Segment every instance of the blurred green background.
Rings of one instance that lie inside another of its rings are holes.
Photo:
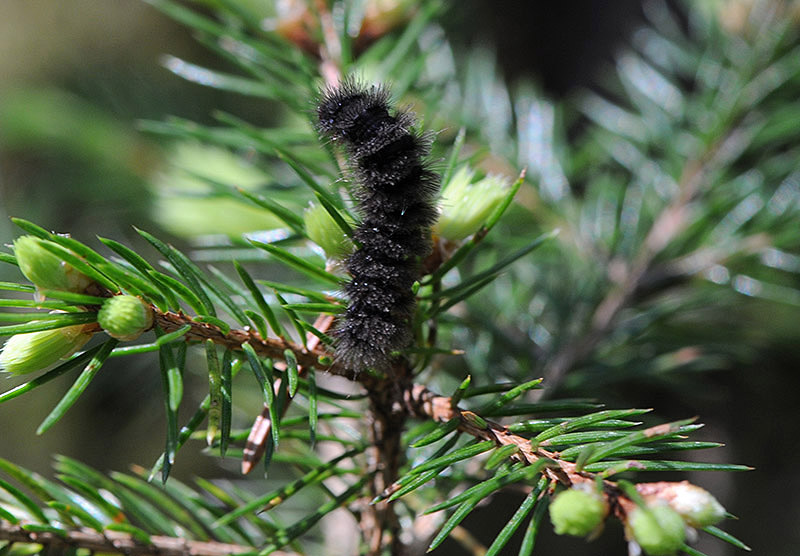
[[[171,238],[157,207],[152,184],[163,180],[167,159],[173,152],[164,141],[136,130],[138,119],[161,120],[170,114],[207,123],[215,109],[236,114],[259,126],[275,121],[274,106],[182,81],[158,63],[161,56],[168,53],[209,67],[226,68],[185,30],[139,0],[4,0],[0,8],[0,242],[9,243],[18,233],[7,217],[16,215],[97,246],[93,235],[110,237],[134,246],[141,246],[132,224]],[[620,406],[655,407],[667,418],[681,418],[698,413],[709,426],[702,439],[726,442],[725,448],[701,454],[702,458],[753,465],[757,470],[743,475],[704,474],[699,482],[744,519],[726,527],[753,547],[756,554],[791,555],[800,552],[800,483],[792,467],[800,455],[795,440],[800,433],[798,405],[800,350],[788,339],[772,338],[770,351],[760,352],[751,367],[703,376],[703,393],[690,401],[663,390],[652,392],[633,386],[589,393]],[[150,465],[162,450],[162,402],[156,393],[160,380],[151,357],[143,356],[107,367],[79,402],[53,430],[38,438],[33,431],[68,386],[67,377],[31,394],[0,406],[0,456],[47,475],[53,453],[79,458],[101,470],[125,469],[132,463]],[[457,44],[487,43],[496,53],[508,77],[533,76],[552,96],[561,97],[596,82],[617,49],[627,43],[640,18],[639,1],[557,3],[516,1],[503,2],[501,11],[490,0],[456,2],[447,28]],[[238,478],[234,462],[225,462],[225,469],[190,445],[181,452],[174,474],[181,479],[195,474]],[[464,523],[481,540],[491,539],[516,506],[499,498]],[[624,553],[617,534],[615,545],[568,544],[578,554]],[[197,404],[207,386],[201,375],[187,381],[187,408]],[[710,556],[736,553],[718,541],[699,547]],[[14,267],[0,265],[0,280],[17,279]],[[537,553],[548,554],[552,535],[547,533]],[[452,542],[441,553],[461,554]]]

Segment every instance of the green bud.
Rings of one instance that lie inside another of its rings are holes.
[[[646,508],[636,507],[630,514],[628,518],[628,526],[633,537],[645,552],[651,556],[668,556],[676,553],[681,547],[685,540],[685,524],[681,516],[667,504],[661,503]]]
[[[105,300],[98,313],[98,324],[111,336],[123,341],[128,341],[136,339],[145,331],[152,327],[154,318],[153,311],[149,304],[134,295],[118,295]]]
[[[708,491],[685,481],[670,486],[669,493],[671,497],[667,503],[682,517],[689,526],[700,528],[716,524],[725,517],[725,509]]]
[[[558,494],[549,506],[550,518],[556,533],[577,536],[588,536],[602,525],[608,513],[608,504],[602,494],[595,489],[593,485],[587,485],[587,487],[573,487]]]
[[[442,237],[451,241],[459,241],[476,232],[486,221],[501,203],[507,193],[509,185],[508,180],[496,175],[489,175],[475,183],[471,183],[475,172],[467,166],[462,166],[444,186],[441,195],[441,213],[435,228],[435,232]]]
[[[55,254],[47,250],[43,245],[48,241],[31,235],[18,237],[14,242],[14,252],[21,271],[27,279],[39,288],[75,292],[79,293],[83,292],[92,280],[61,259]]]
[[[83,346],[92,336],[92,332],[86,332],[88,325],[75,325],[56,329],[14,335],[8,339],[0,353],[0,370],[16,375],[26,374],[44,369],[60,360],[68,357]]]
[[[324,250],[327,256],[334,259],[342,259],[353,250],[353,244],[340,227],[323,206],[312,204],[304,211],[303,217],[307,234],[310,239]]]

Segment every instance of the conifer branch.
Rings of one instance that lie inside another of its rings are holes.
[[[227,556],[233,554],[253,553],[252,547],[226,543],[193,541],[181,538],[162,536],[149,536],[150,543],[139,542],[129,534],[113,531],[98,532],[87,528],[66,531],[61,535],[54,532],[25,530],[22,524],[13,524],[0,520],[0,539],[12,543],[38,544],[47,547],[48,552],[53,550],[84,549],[95,552],[136,556]],[[296,553],[281,551],[270,553],[279,556],[292,556]]]
[[[512,433],[505,426],[482,417],[471,411],[463,410],[454,404],[451,397],[436,394],[423,385],[415,384],[406,394],[405,399],[408,409],[415,417],[430,419],[442,423],[455,419],[459,420],[458,430],[468,434],[478,439],[492,441],[499,447],[513,445],[517,447],[517,452],[510,456],[513,460],[522,462],[529,465],[543,459],[552,460],[552,466],[544,467],[543,472],[550,480],[557,481],[568,487],[575,481],[580,482],[586,480],[575,468],[575,464],[561,460],[554,454],[540,448],[534,450],[529,439]],[[391,495],[391,489],[383,495]]]
[[[210,323],[194,321],[191,316],[181,313],[156,311],[155,322],[166,332],[172,332],[180,329],[188,324],[191,328],[185,335],[186,341],[197,342],[211,340],[216,344],[237,351],[241,351],[244,344],[250,344],[259,356],[281,361],[285,360],[284,350],[290,350],[295,356],[299,365],[305,367],[311,367],[359,382],[367,382],[372,379],[364,374],[358,375],[333,361],[331,364],[324,364],[319,358],[332,358],[333,354],[318,346],[306,348],[289,341],[278,338],[262,338],[255,330],[233,329],[227,332]]]
[[[149,475],[162,471],[163,486],[144,482],[147,472],[105,475],[61,459],[60,483],[50,482],[2,460],[0,470],[23,487],[0,483],[0,538],[13,542],[133,554],[233,554],[303,546],[304,535],[329,513],[350,511],[361,534],[362,550],[372,555],[419,553],[437,548],[446,538],[472,538],[459,522],[500,489],[515,488],[529,495],[485,552],[499,555],[517,528],[529,522],[524,545],[530,548],[548,507],[556,533],[593,538],[611,515],[621,520],[632,553],[669,554],[685,549],[686,528],[704,529],[743,549],[744,545],[713,527],[726,513],[710,494],[685,482],[627,483],[616,475],[624,471],[746,470],[740,465],[648,459],[654,453],[719,446],[683,437],[700,426],[689,420],[642,428],[633,418],[648,409],[593,410],[597,404],[571,400],[537,403],[530,369],[540,369],[550,389],[600,392],[578,367],[602,367],[609,383],[628,373],[679,369],[684,359],[665,360],[674,349],[713,350],[714,335],[699,333],[687,341],[668,328],[711,287],[722,297],[716,314],[735,307],[740,294],[797,305],[800,297],[789,272],[797,273],[796,131],[786,128],[784,108],[797,83],[796,28],[768,15],[762,41],[734,35],[703,16],[692,24],[708,31],[691,36],[668,22],[648,30],[652,44],[619,60],[622,95],[577,107],[592,121],[570,128],[573,116],[524,87],[508,92],[489,58],[455,53],[433,19],[443,4],[436,1],[391,6],[311,0],[268,16],[277,33],[267,33],[263,13],[228,2],[202,13],[173,0],[149,1],[199,33],[203,40],[239,68],[229,74],[182,63],[169,68],[188,80],[281,103],[300,115],[322,82],[328,87],[369,76],[395,83],[394,93],[441,129],[460,130],[451,147],[446,130],[436,139],[435,156],[449,161],[441,180],[454,188],[441,198],[439,225],[411,292],[418,308],[408,320],[415,341],[405,357],[389,348],[386,368],[369,365],[355,372],[325,336],[351,303],[313,284],[339,288],[350,268],[328,264],[363,244],[352,237],[359,223],[353,195],[335,176],[351,177],[342,152],[323,152],[312,129],[262,128],[225,115],[217,128],[178,120],[146,127],[186,143],[200,139],[238,169],[241,148],[251,153],[257,189],[245,191],[235,178],[201,178],[202,163],[186,168],[216,195],[248,200],[277,218],[275,240],[251,241],[236,230],[237,245],[302,273],[309,280],[286,284],[250,277],[221,242],[201,247],[204,262],[234,263],[245,288],[215,267],[211,276],[180,251],[149,234],[142,234],[165,259],[156,264],[115,241],[102,241],[122,259],[108,259],[77,240],[16,220],[31,237],[15,241],[14,254],[0,253],[0,261],[19,265],[33,285],[4,283],[5,290],[32,293],[35,300],[4,299],[3,332],[15,338],[4,351],[6,365],[19,376],[57,366],[0,396],[3,403],[82,365],[85,369],[45,421],[51,427],[78,398],[108,356],[159,351],[167,421],[166,450]],[[272,461],[300,473],[294,480],[260,496],[200,480],[200,490],[166,482],[177,451],[191,438],[205,437],[210,454],[230,455],[241,448],[246,432],[234,426],[234,407],[233,381],[244,364],[251,368],[266,402],[244,445],[242,471],[249,472],[268,446],[280,449]],[[187,359],[186,344],[206,346],[209,394],[179,429]],[[543,258],[509,267],[545,239],[555,217],[572,234]],[[454,364],[444,381],[468,372],[456,393],[449,397],[430,390],[453,359],[432,359],[465,346],[465,366]],[[431,528],[401,528],[404,508],[421,512],[458,508]],[[289,525],[256,512],[275,509],[300,491],[305,512]],[[488,179],[486,149],[505,169],[529,166],[533,180]],[[317,370],[359,385],[357,396],[316,386]],[[165,518],[150,519],[126,493],[133,483],[146,506]],[[481,289],[496,307],[510,308],[497,319],[487,316]],[[107,334],[114,339],[75,355],[93,335]],[[155,329],[156,342],[116,347]],[[515,198],[515,214],[483,241]],[[671,524],[647,528],[668,504]],[[700,516],[686,510],[686,498],[705,506]],[[719,368],[718,361],[697,357],[696,367]],[[319,200],[301,217],[296,212],[315,194]],[[475,397],[499,394],[485,404],[473,405]],[[487,191],[501,192],[496,201],[486,202]],[[542,410],[553,415],[522,421]],[[416,371],[432,381],[415,384]],[[637,512],[646,527],[634,527]],[[293,325],[293,342],[283,327]]]
[[[404,456],[400,438],[408,418],[429,419],[440,424],[459,419],[458,430],[480,440],[491,441],[499,448],[513,445],[516,449],[508,459],[530,465],[545,461],[540,473],[551,483],[569,487],[595,481],[599,475],[581,470],[575,463],[561,459],[557,453],[532,444],[530,439],[511,432],[506,426],[459,407],[451,397],[437,394],[423,385],[412,383],[411,369],[401,360],[393,369],[391,376],[378,377],[365,373],[355,373],[335,363],[321,370],[358,382],[366,388],[370,403],[367,414],[370,437],[368,460],[370,482],[369,499],[380,498],[376,503],[362,503],[360,523],[371,554],[379,554],[388,540],[393,554],[401,554],[403,549],[397,536],[400,529],[391,503],[384,501],[401,487],[395,482]],[[318,367],[319,357],[330,356],[317,342],[310,342],[307,349],[282,340],[263,339],[248,330],[232,330],[226,333],[211,324],[194,322],[184,315],[161,313],[155,318],[167,331],[191,324],[192,328],[186,335],[188,340],[199,341],[208,339],[235,350],[240,350],[243,343],[251,343],[260,355],[280,361],[286,360],[284,350],[289,349],[307,368]],[[252,429],[246,448],[242,473],[247,473],[263,453],[263,444],[256,440],[268,437],[271,426],[267,407]],[[603,479],[604,494],[609,505],[621,520],[634,505],[613,482]],[[645,436],[656,436],[671,431],[672,424],[666,423],[642,431]],[[333,319],[328,317],[322,327],[330,327]],[[633,461],[624,464],[633,469],[637,468],[637,463]]]
[[[663,207],[645,236],[638,252],[630,261],[619,260],[608,267],[615,273],[610,277],[617,287],[611,287],[605,297],[600,301],[591,317],[589,330],[585,334],[566,344],[546,363],[542,371],[551,388],[557,387],[569,371],[588,357],[609,333],[613,332],[618,315],[637,301],[648,287],[650,277],[658,271],[655,261],[658,254],[676,238],[689,224],[689,205],[702,194],[705,175],[724,163],[719,155],[730,138],[736,137],[739,131],[734,124],[731,129],[720,139],[707,146],[705,150],[686,162],[677,185],[676,192],[671,201]],[[661,284],[663,290],[675,284],[672,279]],[[709,266],[717,261],[707,260]]]

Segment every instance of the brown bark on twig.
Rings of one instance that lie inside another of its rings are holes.
[[[226,333],[216,326],[208,323],[194,321],[191,316],[181,313],[168,312],[164,313],[157,311],[154,307],[156,324],[166,332],[173,332],[188,324],[191,328],[184,336],[185,340],[199,342],[211,339],[216,344],[237,351],[242,351],[242,344],[249,343],[259,356],[279,360],[284,360],[284,352],[287,348],[294,353],[299,365],[306,368],[311,367],[362,383],[368,383],[373,379],[365,373],[357,374],[334,362],[329,365],[322,364],[320,358],[333,358],[333,354],[319,346],[306,348],[300,345],[278,338],[262,338],[257,332],[252,330],[232,329]]]
[[[405,360],[394,366],[391,380],[387,380],[377,387],[368,388],[369,406],[368,411],[370,446],[367,451],[368,467],[371,478],[369,485],[369,498],[373,499],[382,493],[399,478],[399,469],[403,460],[404,449],[401,442],[401,437],[408,415],[404,401],[407,391],[412,387],[410,370]],[[374,504],[368,503],[362,512],[360,525],[371,556],[381,554],[384,546],[390,546],[392,555],[402,555],[404,550],[399,538],[400,528],[397,516],[391,503],[382,501]]]

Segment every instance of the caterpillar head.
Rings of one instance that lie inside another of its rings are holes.
[[[389,94],[384,88],[375,86],[366,86],[353,80],[347,80],[340,86],[336,88],[329,88],[323,92],[317,106],[317,123],[319,131],[324,135],[335,140],[347,139],[354,128],[358,119],[366,114],[378,114],[388,115]]]

